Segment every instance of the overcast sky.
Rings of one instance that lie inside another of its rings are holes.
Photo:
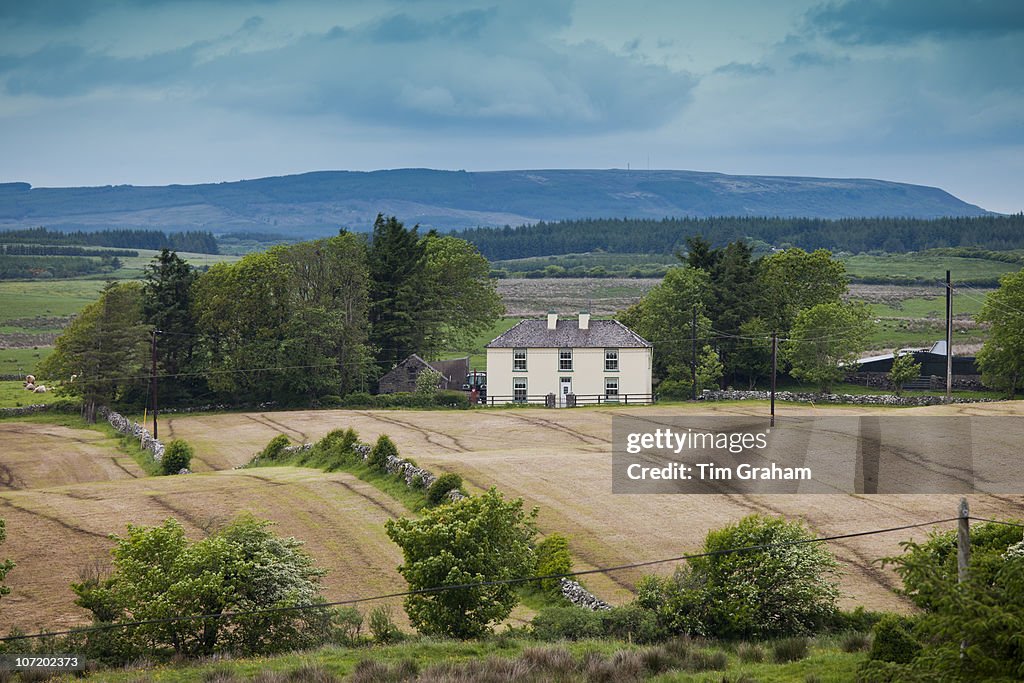
[[[881,178],[938,186],[992,211],[1024,211],[1024,3],[1020,0],[798,0],[770,2],[759,0],[333,0],[0,0],[0,181],[25,181],[37,186],[187,183],[232,180],[328,169],[359,170],[410,167],[477,170],[564,168],[665,168],[757,174]]]

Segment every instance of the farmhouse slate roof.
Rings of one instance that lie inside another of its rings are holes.
[[[547,319],[533,319],[523,320],[490,342],[486,348],[646,348],[654,346],[617,320],[590,320],[588,329],[580,329],[576,318],[566,320],[559,319],[554,330],[547,329]]]

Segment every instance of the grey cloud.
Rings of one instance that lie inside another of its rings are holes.
[[[813,9],[805,15],[809,27],[838,42],[849,44],[872,44],[905,43],[925,37],[952,39],[987,36],[1001,36],[1024,31],[1024,2],[1016,0],[848,0],[823,5]]]
[[[744,76],[769,76],[774,74],[775,72],[772,68],[764,64],[759,63],[757,64],[732,62],[715,68],[713,73],[730,74]]]
[[[696,80],[690,75],[614,53],[596,43],[566,44],[554,36],[565,19],[563,3],[538,3],[547,7],[538,14],[524,11],[525,2],[430,17],[421,6],[356,26],[335,26],[323,32],[299,36],[287,44],[260,49],[251,43],[244,50],[219,48],[233,45],[231,35],[139,57],[119,57],[69,44],[51,45],[25,56],[0,55],[0,73],[8,93],[57,97],[82,94],[106,86],[166,90],[232,111],[270,115],[331,116],[357,122],[411,129],[569,135],[640,129],[661,125],[689,103]],[[260,19],[252,16],[235,35],[260,28]]]
[[[436,21],[423,21],[414,19],[407,14],[399,14],[388,17],[373,23],[367,30],[368,37],[379,42],[413,42],[438,37],[464,40],[478,38],[485,26],[496,16],[494,10],[469,10],[451,15],[447,15]]]

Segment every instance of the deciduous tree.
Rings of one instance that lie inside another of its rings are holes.
[[[423,633],[466,639],[477,637],[487,632],[491,624],[507,617],[517,601],[516,586],[501,583],[439,590],[447,586],[461,586],[527,576],[536,567],[532,544],[536,531],[534,522],[536,511],[525,513],[521,499],[506,501],[496,490],[428,510],[420,520],[403,519],[387,521],[387,535],[403,549],[404,561],[398,570],[408,581],[410,590],[423,591],[405,598],[405,609],[413,625]]]
[[[797,315],[787,340],[783,345],[784,356],[792,366],[791,373],[793,377],[816,384],[822,392],[829,392],[833,384],[841,380],[847,372],[855,368],[858,355],[865,349],[872,325],[867,307],[860,303],[823,303],[801,311]]]
[[[92,612],[96,622],[109,623],[156,620],[195,615],[218,615],[226,612],[262,610],[321,602],[318,579],[322,574],[295,539],[276,537],[269,529],[270,523],[243,515],[220,531],[204,539],[190,543],[180,524],[171,518],[158,527],[129,526],[127,536],[114,538],[113,572],[108,578],[95,578],[71,585],[78,598],[76,603]],[[227,652],[258,654],[314,645],[324,638],[329,621],[326,610],[267,611],[235,617],[171,621],[147,624],[120,631],[119,642],[104,640],[108,657],[158,656],[163,649],[190,656]]]
[[[785,334],[794,322],[799,312],[819,304],[832,303],[838,304],[847,287],[843,263],[833,259],[830,251],[819,249],[810,253],[798,248],[791,248],[765,257],[760,261],[759,280],[764,309],[762,315],[769,327],[781,334]]]
[[[977,317],[978,321],[991,325],[989,337],[977,355],[977,362],[982,372],[982,381],[986,386],[1005,391],[1009,397],[1015,396],[1017,389],[1024,385],[1024,269],[1016,273],[1004,275],[1000,280],[1000,288],[987,295],[981,311]]]

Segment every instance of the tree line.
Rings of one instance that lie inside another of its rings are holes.
[[[77,256],[100,257],[139,257],[139,251],[118,249],[89,249],[78,246],[56,245],[22,244],[0,244],[0,255],[21,256],[37,255],[42,256]]]
[[[155,250],[168,249],[174,251],[215,254],[219,253],[217,241],[212,232],[202,231],[165,232],[140,229],[112,229],[108,230],[67,232],[38,227],[36,228],[4,231],[0,232],[0,241],[7,243],[22,243],[52,245],[80,245]]]
[[[117,270],[122,264],[118,257],[105,256],[100,258],[92,258],[76,256],[13,256],[0,254],[0,280],[18,279],[66,278]]]
[[[972,247],[990,250],[1024,249],[1024,213],[1005,216],[951,217],[932,219],[898,218],[856,218],[834,219],[803,218],[735,217],[640,219],[587,219],[544,222],[517,227],[479,228],[451,233],[476,245],[488,259],[501,260],[560,254],[581,253],[599,250],[618,253],[671,253],[684,247],[687,237],[705,236],[717,247],[740,239],[758,246],[761,242],[784,248],[794,246],[809,250],[824,249],[857,253],[880,249],[891,254],[947,247]]]
[[[870,329],[869,312],[864,304],[842,301],[847,288],[845,267],[826,250],[805,251],[794,247],[756,260],[749,245],[742,240],[714,249],[710,242],[698,236],[687,239],[683,267],[670,269],[661,283],[620,316],[621,321],[654,344],[653,374],[660,396],[686,399],[693,391],[725,384],[753,386],[770,373],[771,339],[773,332],[780,340],[781,369],[826,391],[844,376],[843,366],[851,364],[865,347]]]
[[[155,332],[159,396],[162,405],[205,402],[305,404],[372,388],[378,377],[413,352],[429,358],[444,350],[463,348],[504,311],[488,272],[488,262],[466,241],[432,232],[422,235],[391,217],[378,216],[371,236],[343,231],[336,237],[275,247],[265,252],[249,254],[234,264],[219,263],[201,273],[166,248],[148,268],[143,282],[109,283],[98,301],[86,307],[67,328],[36,374],[61,381],[65,392],[82,397],[85,417],[91,420],[98,405],[120,402],[142,403],[146,400]]]

